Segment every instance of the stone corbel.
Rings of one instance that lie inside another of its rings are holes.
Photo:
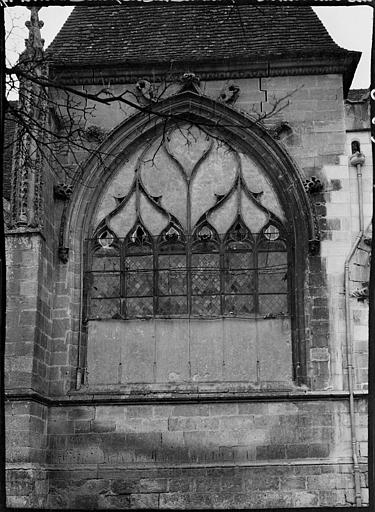
[[[304,187],[307,193],[310,194],[317,194],[321,192],[322,192],[324,187],[322,182],[317,178],[317,177],[313,176],[312,177],[304,182]]]
[[[135,87],[136,87],[136,91],[138,97],[138,101],[140,99],[146,100],[147,103],[153,102],[157,102],[154,96],[154,92],[152,84],[147,80],[143,79],[139,79],[141,80],[138,80]]]
[[[69,258],[69,248],[65,247],[59,246],[58,251],[58,256],[61,262],[65,264],[68,262]]]
[[[238,98],[240,92],[240,88],[238,85],[234,84],[228,84],[222,89],[220,93],[219,100],[224,102],[225,103],[230,104],[234,104]]]
[[[54,185],[54,197],[57,199],[64,200],[62,201],[67,201],[70,199],[73,189],[72,185],[67,183],[60,183],[56,185]]]

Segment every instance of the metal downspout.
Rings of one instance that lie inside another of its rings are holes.
[[[361,506],[362,504],[359,460],[359,447],[357,438],[354,405],[354,393],[353,356],[353,348],[351,336],[351,316],[349,296],[349,266],[355,252],[356,251],[364,233],[363,193],[362,192],[362,168],[365,158],[362,153],[358,152],[351,157],[350,161],[351,165],[355,166],[357,171],[358,202],[359,212],[359,231],[355,241],[345,261],[344,276],[345,310],[346,351],[347,355],[348,388],[349,394],[349,408],[351,431],[351,437],[353,466],[356,506]]]

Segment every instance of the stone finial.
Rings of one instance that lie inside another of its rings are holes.
[[[38,13],[41,8],[39,7],[29,7],[30,11],[31,11],[30,20],[25,22],[25,24],[29,31],[28,39],[25,40],[26,50],[27,53],[32,52],[33,56],[37,53],[42,53],[44,48],[44,39],[42,39],[40,29],[44,26],[44,22],[39,19]]]
[[[198,94],[202,94],[202,92],[200,88],[200,77],[194,73],[190,72],[187,72],[180,76],[178,81],[181,85],[179,92],[191,91]]]
[[[199,86],[200,82],[200,77],[194,73],[190,72],[185,72],[180,78],[180,82],[186,85],[187,84],[189,85],[193,83]]]

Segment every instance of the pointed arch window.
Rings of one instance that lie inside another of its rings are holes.
[[[135,166],[133,179],[125,192],[113,189],[115,202],[113,210],[108,210],[96,229],[93,240],[88,241],[88,252],[86,278],[86,320],[116,318],[125,319],[159,317],[269,317],[286,316],[290,314],[289,297],[291,278],[288,269],[291,249],[281,207],[274,191],[262,174],[245,156],[201,133],[194,134],[195,127],[186,132],[177,129],[169,135],[164,142],[149,146],[140,156]],[[185,149],[187,133],[192,136]]]

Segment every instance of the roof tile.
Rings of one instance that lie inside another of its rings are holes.
[[[47,51],[48,58],[56,65],[93,65],[108,64],[109,59],[114,64],[185,61],[189,62],[200,61],[239,59],[253,59],[274,55],[295,54],[346,54],[345,50],[336,45],[311,7],[298,6],[247,6],[219,5],[212,3],[198,4],[191,1],[185,2],[160,4],[151,2],[137,5],[95,6],[76,7],[71,14]]]

